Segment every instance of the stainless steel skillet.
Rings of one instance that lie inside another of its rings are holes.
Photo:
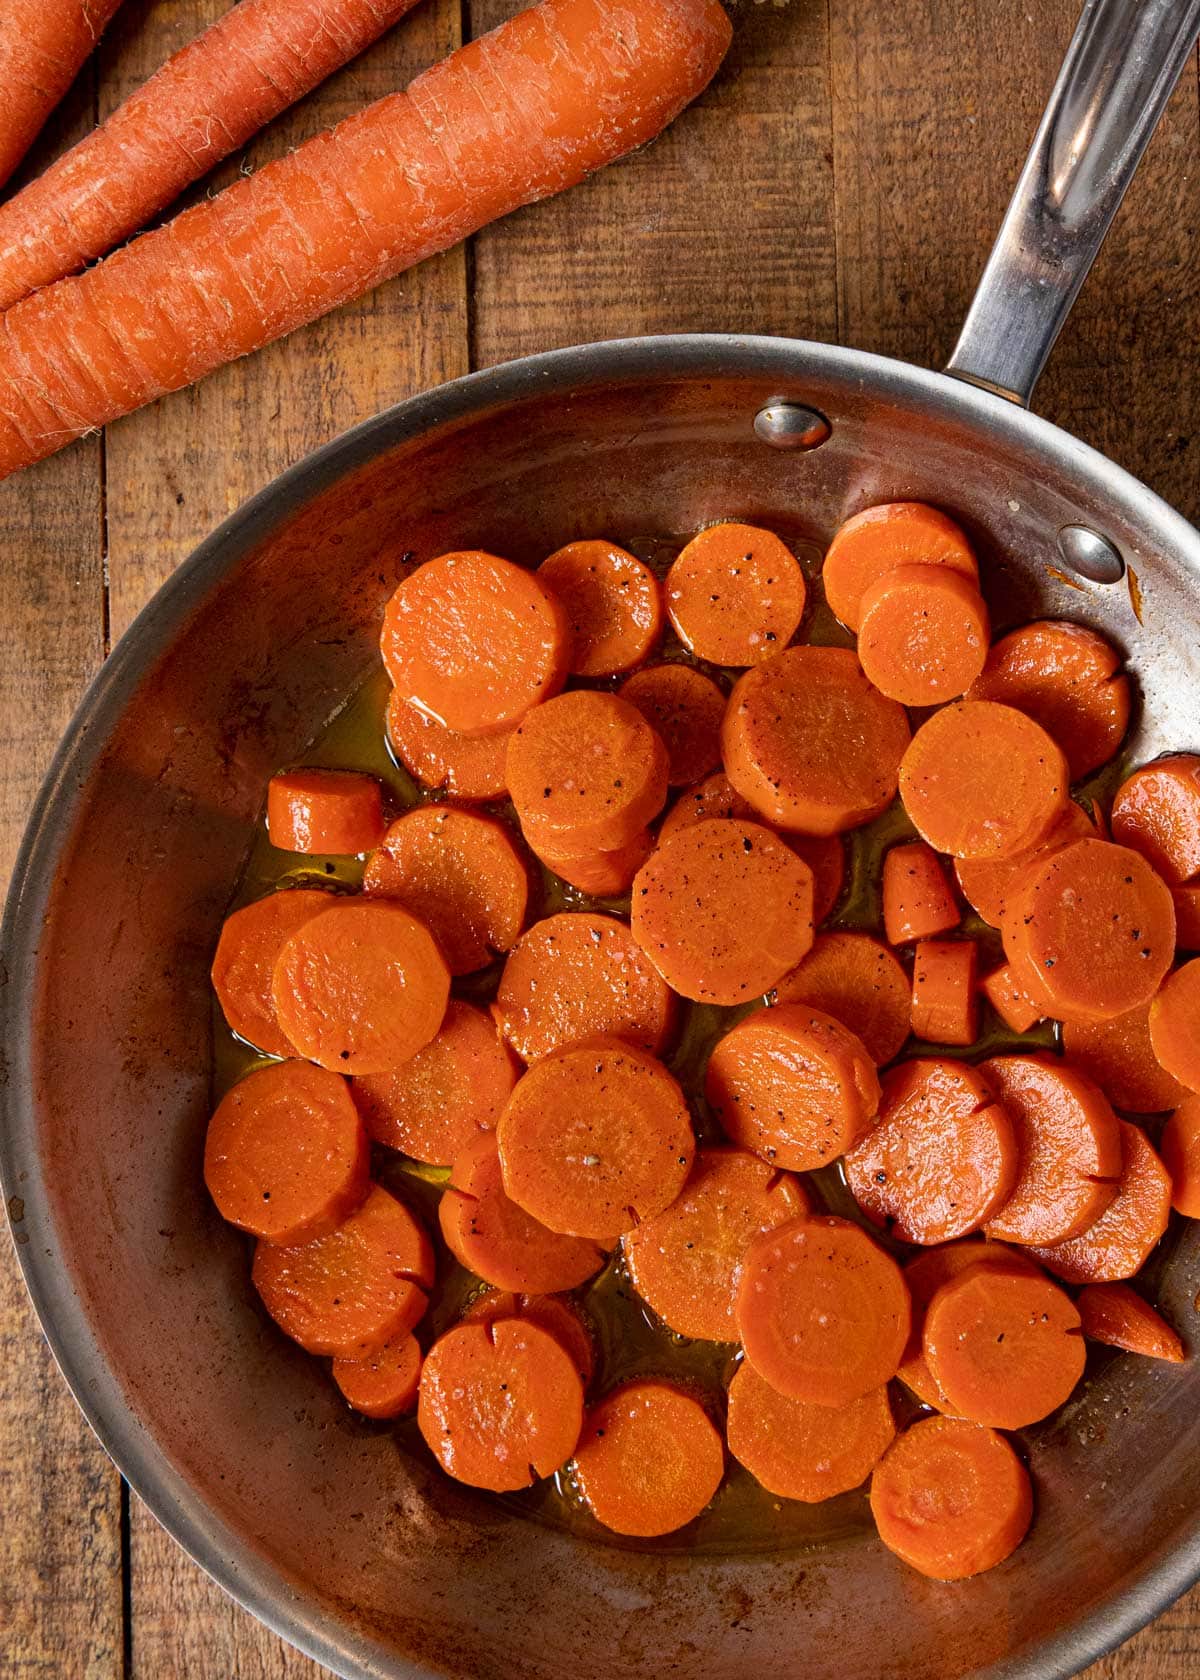
[[[1028,1442],[1041,1504],[1033,1537],[1004,1568],[951,1589],[913,1578],[865,1536],[737,1555],[597,1545],[534,1523],[449,1485],[380,1432],[351,1424],[321,1372],[283,1344],[253,1305],[242,1246],[208,1208],[197,1170],[209,1096],[207,960],[272,767],[295,755],[365,668],[400,556],[484,543],[531,562],[571,536],[604,531],[636,543],[666,540],[721,514],[760,519],[819,549],[844,515],[879,499],[926,497],[961,515],[979,541],[998,622],[1052,611],[1101,626],[1126,650],[1143,690],[1135,751],[1200,745],[1200,536],[1145,487],[1022,407],[1200,25],[1200,0],[1097,0],[1087,10],[951,365],[956,379],[851,351],[786,340],[701,336],[590,346],[529,359],[443,387],[363,425],[286,474],[213,534],[144,611],[85,698],[35,808],[13,885],[2,944],[4,1120],[0,1164],[25,1275],[60,1365],[101,1438],[161,1521],[221,1583],[280,1632],[346,1677],[743,1680],[767,1672],[819,1680],[1062,1677],[1125,1637],[1200,1575],[1200,1377],[1129,1358],[1106,1365],[1063,1419]],[[1200,1240],[1170,1237],[1160,1296],[1184,1326],[1200,1285]]]

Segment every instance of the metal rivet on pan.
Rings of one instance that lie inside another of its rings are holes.
[[[1117,549],[1108,539],[1086,526],[1071,524],[1063,527],[1058,534],[1058,546],[1061,557],[1071,570],[1090,581],[1101,584],[1111,584],[1119,582],[1125,574],[1125,563]]]
[[[802,405],[779,401],[768,404],[758,411],[754,420],[754,430],[760,440],[777,449],[808,451],[817,448],[831,436],[831,424],[820,412]]]

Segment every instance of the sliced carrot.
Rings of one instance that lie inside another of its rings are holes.
[[[752,1238],[810,1210],[808,1198],[799,1181],[739,1149],[709,1148],[698,1151],[692,1172],[680,1195],[668,1208],[624,1234],[622,1252],[636,1291],[670,1330],[683,1337],[730,1343],[737,1339],[734,1306],[738,1270]]]
[[[661,636],[663,625],[661,592],[657,579],[643,563],[620,547],[602,540],[580,540],[556,551],[539,565],[537,577],[559,601],[567,620],[571,636],[570,671],[584,677],[610,676],[630,670],[646,659]]]
[[[1122,1169],[1117,1194],[1100,1218],[1083,1234],[1063,1243],[1029,1250],[1043,1265],[1070,1284],[1123,1281],[1136,1275],[1166,1230],[1170,1212],[1172,1188],[1169,1174],[1141,1128],[1126,1121],[1119,1121],[1122,1149]]]
[[[664,818],[659,829],[659,842],[665,842],[679,830],[704,820],[736,818],[742,820],[758,820],[752,806],[736,792],[723,771],[717,771],[702,780],[697,785],[682,792]]]
[[[648,1053],[610,1038],[559,1051],[534,1064],[519,1082],[501,1118],[497,1133],[505,1191],[520,1207],[554,1231],[608,1242],[669,1206],[682,1189],[692,1163],[695,1145],[687,1104],[674,1077]]]
[[[426,788],[440,790],[461,801],[484,801],[502,798],[506,795],[505,773],[507,746],[511,731],[480,737],[462,735],[427,715],[392,690],[387,707],[387,735],[396,756],[413,777]]]
[[[963,695],[983,670],[991,637],[987,607],[975,583],[946,566],[906,565],[889,569],[868,586],[861,597],[857,652],[866,675],[882,693],[906,706],[935,706]]]
[[[915,1037],[934,1043],[961,1046],[972,1045],[978,1036],[977,963],[978,948],[974,940],[921,940],[915,948],[911,1008],[911,1028]]]
[[[359,1358],[335,1357],[332,1369],[333,1378],[349,1405],[358,1412],[374,1419],[390,1419],[413,1410],[416,1406],[422,1361],[420,1347],[410,1331],[394,1337],[378,1349]]]
[[[512,801],[535,850],[540,838],[574,852],[616,850],[633,840],[662,808],[667,792],[668,758],[662,742],[635,707],[615,695],[594,690],[576,690],[534,709],[510,738],[505,776]]]
[[[981,981],[980,989],[1008,1029],[1018,1035],[1027,1032],[1043,1018],[1043,1009],[1019,983],[1011,966],[1004,963]]]
[[[1200,952],[1200,881],[1171,887],[1176,917],[1177,947],[1180,951]]]
[[[628,928],[616,918],[592,913],[564,913],[543,919],[522,935],[505,962],[494,1007],[503,1036],[525,1062],[532,1062],[574,1043],[596,1037],[618,1038],[657,1054],[668,1044],[678,1011],[670,989],[643,952]]]
[[[1200,1096],[1188,1094],[1179,1104],[1166,1122],[1161,1139],[1162,1161],[1171,1181],[1171,1202],[1178,1211],[1191,1218],[1200,1218]]]
[[[961,1419],[929,1418],[913,1425],[896,1440],[872,1475],[870,1506],[883,1544],[922,1575],[944,1581],[969,1578],[1000,1564],[1021,1544],[1033,1517],[1033,1501],[1029,1475],[1008,1442],[998,1432]]]
[[[836,532],[825,556],[821,575],[827,602],[837,618],[851,630],[859,630],[862,599],[869,586],[895,567],[915,565],[948,568],[977,585],[979,568],[969,543],[959,525],[937,509],[915,502],[897,502],[869,508],[848,519]]]
[[[885,933],[890,945],[905,944],[929,938],[956,928],[961,922],[961,913],[939,857],[923,842],[917,841],[891,847],[885,855],[882,872],[882,896]]]
[[[280,1057],[293,1056],[295,1048],[278,1022],[271,990],[273,972],[284,945],[301,927],[339,902],[337,895],[319,890],[293,889],[274,892],[232,913],[223,924],[211,970],[212,983],[226,1021],[235,1034],[265,1054]]]
[[[385,830],[381,786],[375,777],[357,772],[312,768],[303,768],[274,775],[267,785],[267,828],[271,845],[282,850],[303,853],[354,855],[366,853],[379,844]]]
[[[521,1318],[533,1323],[553,1336],[573,1360],[586,1390],[594,1374],[596,1354],[594,1336],[577,1304],[569,1295],[517,1293],[489,1287],[473,1300],[463,1315],[463,1322],[490,1322],[500,1318]]]
[[[896,956],[880,942],[865,933],[838,931],[818,936],[809,954],[773,988],[773,999],[779,1004],[801,1003],[829,1015],[856,1034],[877,1066],[885,1064],[897,1055],[909,1033],[910,989],[908,979]]]
[[[344,1079],[303,1061],[285,1061],[251,1072],[226,1094],[212,1116],[205,1141],[204,1181],[223,1218],[260,1239],[288,1246],[304,1243],[333,1231],[363,1200],[368,1190],[369,1144]]]
[[[894,1438],[895,1430],[886,1384],[837,1409],[789,1398],[776,1392],[745,1360],[738,1368],[729,1387],[727,1433],[730,1452],[767,1491],[779,1497],[815,1504],[862,1485]]]
[[[736,1317],[747,1360],[771,1387],[788,1397],[830,1407],[842,1407],[889,1381],[898,1369],[911,1329],[909,1292],[897,1265],[860,1227],[835,1217],[800,1218],[753,1240],[744,1260],[736,1303]]]
[[[529,881],[526,865],[507,828],[495,819],[446,805],[430,804],[412,809],[391,824],[365,866],[363,885],[365,894],[396,901],[421,920],[434,936],[453,975],[467,974],[490,964],[495,953],[509,951],[521,933],[528,905]]]
[[[895,797],[901,760],[909,743],[909,727],[903,708],[881,695],[867,679],[852,651],[829,647],[795,647],[744,674],[733,687],[721,733],[725,771],[734,787],[763,817],[782,828],[815,835],[828,835],[861,825],[883,812]]]
[[[1183,885],[1200,876],[1200,755],[1171,755],[1138,769],[1122,784],[1113,801],[1111,819],[1113,840],[1139,851],[1171,886]]]
[[[1053,821],[1043,836],[1030,847],[1014,856],[997,859],[977,859],[955,858],[954,865],[957,881],[964,896],[985,922],[998,929],[1004,926],[1008,902],[1026,872],[1037,862],[1077,840],[1097,837],[1097,829],[1085,811],[1073,801],[1068,801],[1058,818]]]
[[[719,666],[734,667],[756,665],[787,646],[801,623],[807,591],[801,567],[786,545],[772,533],[755,526],[730,522],[705,528],[684,547],[667,573],[665,588],[669,618],[679,638],[692,653]]]
[[[518,1078],[518,1067],[488,1014],[470,1004],[452,998],[437,1036],[407,1061],[386,1073],[356,1077],[352,1083],[352,1096],[372,1140],[433,1166],[449,1166],[480,1132],[492,1132]]]
[[[442,1235],[459,1264],[498,1289],[533,1294],[553,1293],[577,1287],[600,1270],[607,1260],[606,1252],[591,1238],[563,1235],[548,1229],[514,1202],[505,1191],[495,1136],[482,1134],[467,1144],[455,1160],[450,1181],[438,1205]]]
[[[385,1072],[403,1063],[432,1040],[442,1025],[448,1001],[450,974],[429,929],[400,905],[346,898],[306,923],[283,944],[272,974],[272,1001],[279,1025],[298,1053],[332,1070],[355,1075]]]
[[[903,1241],[931,1245],[966,1235],[988,1222],[1011,1193],[1019,1165],[1012,1125],[980,1073],[962,1062],[931,1057],[904,1062],[884,1075],[878,1121],[844,1161],[847,1183],[859,1206],[877,1223],[890,1223],[893,1234]]]
[[[1185,1355],[1181,1338],[1144,1299],[1124,1283],[1088,1284],[1080,1293],[1077,1302],[1085,1337],[1134,1353],[1175,1363],[1183,1363]]]
[[[844,838],[839,834],[824,836],[808,836],[792,832],[784,837],[790,847],[811,869],[813,876],[813,926],[818,926],[830,915],[842,893],[846,875],[846,854]]]
[[[1200,1092],[1200,958],[1195,958],[1171,973],[1149,1006],[1149,1032],[1153,1051],[1162,1069],[1190,1091]]]
[[[880,1088],[874,1062],[860,1038],[832,1016],[802,1002],[758,1010],[737,1024],[714,1046],[706,1069],[705,1095],[719,1123],[731,1138],[777,1167],[805,1172],[827,1164],[843,1155],[867,1130],[879,1104]]]
[[[658,1379],[643,1379],[624,1384],[603,1398],[586,1418],[573,1466],[575,1484],[596,1520],[615,1533],[647,1538],[674,1532],[699,1516],[715,1495],[725,1470],[722,1439],[699,1401],[672,1383]]]
[[[481,550],[445,554],[416,568],[395,590],[386,608],[381,636],[382,659],[395,688],[403,699],[451,730],[466,736],[484,736],[509,730],[531,710],[560,689],[567,672],[571,642],[565,616],[556,598],[534,574]]]
[[[1159,1113],[1175,1107],[1184,1097],[1184,1087],[1158,1063],[1151,1040],[1149,1019],[1151,1004],[1147,1003],[1102,1022],[1063,1024],[1062,1043],[1067,1059],[1100,1087],[1117,1108],[1135,1114]]]
[[[647,860],[655,846],[655,837],[649,829],[644,829],[622,847],[608,851],[589,851],[578,855],[569,851],[560,851],[555,843],[537,836],[537,855],[544,864],[562,879],[579,890],[595,897],[617,897],[628,892],[637,873]]]
[[[687,786],[707,774],[721,763],[721,725],[727,701],[724,691],[710,678],[685,663],[667,663],[648,667],[631,675],[621,684],[620,695],[638,710],[663,741],[669,760],[668,781],[672,787]]]
[[[411,1330],[423,1315],[434,1278],[434,1259],[429,1237],[406,1206],[379,1185],[372,1185],[362,1205],[331,1233],[291,1248],[259,1241],[254,1254],[252,1279],[268,1312],[283,1331],[311,1354],[358,1359]]]
[[[779,837],[757,823],[713,818],[684,828],[658,847],[634,880],[630,922],[635,939],[668,984],[683,996],[701,1002],[733,1005],[767,993],[807,952],[813,943],[813,878],[811,870]]]
[[[924,1403],[946,1413],[952,1412],[953,1408],[932,1377],[925,1358],[922,1338],[925,1309],[942,1285],[973,1266],[993,1265],[1037,1276],[1043,1275],[1039,1267],[1021,1251],[990,1240],[969,1238],[925,1250],[904,1265],[904,1275],[913,1303],[913,1324],[908,1345],[897,1375]]]
[[[463,1483],[497,1492],[515,1491],[559,1470],[576,1448],[583,1422],[583,1383],[570,1356],[550,1332],[521,1317],[461,1324],[447,1332],[430,1349],[421,1372],[418,1408],[419,1430],[443,1471]]]

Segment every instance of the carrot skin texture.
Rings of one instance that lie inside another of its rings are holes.
[[[122,0],[8,0],[0,16],[0,83],[5,89],[5,116],[0,128],[0,185],[7,181],[65,93],[118,8]]]

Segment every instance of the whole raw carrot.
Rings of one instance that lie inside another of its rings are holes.
[[[320,316],[521,205],[561,190],[655,136],[710,81],[728,45],[732,29],[717,0],[544,0],[420,75],[405,93],[393,94],[119,251],[83,275],[57,283],[12,307],[0,325],[0,476],[31,463],[96,427],[184,385]]]
[[[120,0],[6,0],[0,11],[0,85],[4,91],[4,114],[0,122],[0,186],[8,179],[41,129],[51,111],[57,106],[120,4]]]

